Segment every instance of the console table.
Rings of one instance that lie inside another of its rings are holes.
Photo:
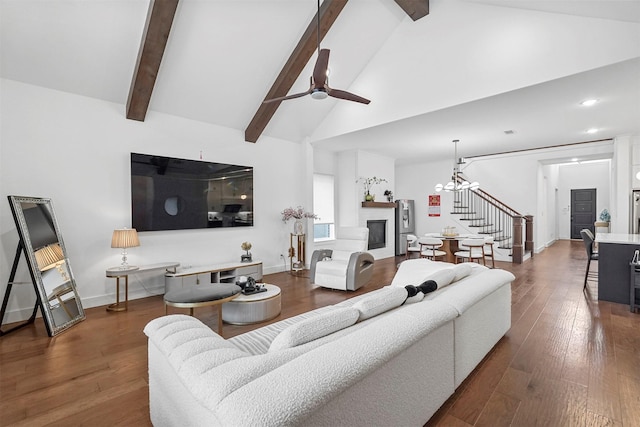
[[[235,283],[240,276],[247,276],[252,277],[257,281],[262,281],[263,271],[262,261],[252,261],[250,262],[231,262],[179,269],[174,272],[165,273],[165,293],[182,288],[201,284],[222,283]]]
[[[176,262],[166,262],[142,266],[128,266],[124,268],[120,266],[112,267],[106,270],[106,277],[112,278],[116,278],[116,302],[107,306],[106,311],[126,311],[128,308],[128,278],[129,274],[158,270],[170,271],[172,268],[175,272],[180,263]],[[124,301],[120,301],[120,279],[125,278],[125,296]]]

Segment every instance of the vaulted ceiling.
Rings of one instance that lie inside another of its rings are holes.
[[[464,156],[484,154],[517,147],[528,148],[640,133],[640,0],[561,1],[453,0],[430,0],[428,15],[415,21],[393,0],[349,0],[322,41],[322,47],[331,48],[330,84],[373,100],[369,106],[330,98],[320,101],[305,97],[280,103],[261,135],[298,142],[307,140],[319,148],[331,150],[364,149],[397,158],[399,163],[451,157],[451,139],[460,139]],[[244,133],[316,13],[316,0],[179,0],[146,114],[161,112],[236,129]],[[0,75],[5,78],[122,104],[123,121],[149,8],[148,0],[93,1],[79,0],[2,0],[0,19]],[[289,93],[306,91],[315,61],[314,53],[297,77]],[[592,96],[601,102],[587,110],[578,103]],[[601,130],[593,136],[583,133],[593,126]]]

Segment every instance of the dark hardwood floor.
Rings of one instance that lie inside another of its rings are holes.
[[[499,267],[514,272],[516,279],[512,286],[512,328],[429,422],[427,426],[640,426],[640,314],[630,313],[628,306],[596,301],[593,286],[586,298],[581,286],[587,258],[582,242],[560,241],[521,265],[498,263]],[[88,309],[86,320],[55,338],[49,338],[41,321],[0,338],[0,425],[42,425],[149,426],[146,343],[142,329],[149,320],[164,314],[162,299],[158,296],[129,302],[129,312],[106,312],[104,307]],[[265,276],[264,280],[282,287],[282,314],[275,321],[384,286],[391,281],[399,258],[376,261],[373,282],[354,294],[311,287],[307,278],[281,273]],[[196,316],[216,330],[216,314],[213,308],[196,309]],[[224,336],[230,337],[263,325],[224,327]],[[416,396],[416,405],[420,405],[420,396]]]

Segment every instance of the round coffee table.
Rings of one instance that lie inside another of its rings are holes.
[[[222,305],[222,318],[224,322],[236,325],[244,325],[262,322],[273,319],[279,315],[281,311],[281,291],[279,287],[271,284],[262,284],[266,287],[267,291],[248,295],[240,294],[231,301],[227,302]]]

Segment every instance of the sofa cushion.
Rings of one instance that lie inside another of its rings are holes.
[[[508,284],[514,280],[515,276],[508,271],[496,269],[488,269],[480,274],[472,276],[474,278],[465,278],[458,282],[460,284],[473,280],[472,286],[450,286],[437,296],[438,301],[447,303],[454,307],[458,312],[461,315],[468,309],[479,301],[495,291],[499,288]]]
[[[365,320],[392,309],[398,307],[404,303],[408,296],[406,288],[394,287],[389,286],[382,289],[381,291],[364,298],[352,306],[360,312],[359,321]]]
[[[355,324],[359,316],[359,310],[349,307],[343,308],[337,308],[322,314],[301,321],[288,327],[277,335],[271,344],[269,350],[270,352],[277,351],[297,346],[320,338]]]
[[[348,261],[336,260],[335,258],[330,260],[317,262],[316,267],[316,274],[327,275],[344,276],[347,269]]]
[[[346,269],[346,262],[347,264],[353,251],[347,250],[335,250],[335,248],[332,252],[331,261],[336,262],[334,261],[339,261],[344,263]]]

